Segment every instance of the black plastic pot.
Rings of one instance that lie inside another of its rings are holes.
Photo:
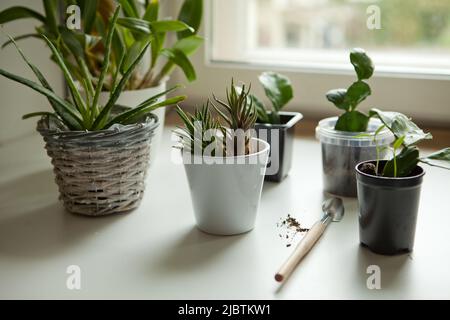
[[[422,180],[425,173],[423,169],[419,166],[415,168],[411,175],[407,177],[395,178],[375,176],[361,171],[360,168],[365,163],[375,163],[375,161],[366,161],[356,165],[356,170],[359,210],[360,210],[359,219],[360,243],[374,252],[379,254],[390,255],[409,252],[413,250],[414,241]],[[381,169],[387,161],[380,161]]]
[[[355,170],[355,166],[362,161],[385,157],[387,153],[386,147],[393,141],[393,137],[389,130],[385,129],[378,133],[375,142],[374,137],[375,131],[382,125],[381,121],[377,119],[371,119],[369,123],[367,132],[350,132],[340,131],[333,129],[338,117],[332,117],[321,120],[316,128],[316,136],[321,141],[323,174],[323,188],[325,192],[342,197],[356,197],[357,193]],[[377,144],[381,151],[377,154]]]
[[[274,124],[256,123],[255,126],[257,137],[268,142],[270,146],[269,162],[267,166],[265,180],[279,182],[283,180],[288,174],[291,168],[292,163],[293,145],[295,133],[295,126],[303,117],[302,113],[294,112],[279,112],[281,124]]]

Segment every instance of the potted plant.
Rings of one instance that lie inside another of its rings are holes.
[[[405,115],[395,112],[384,112],[374,108],[371,113],[382,121],[382,128],[386,128],[392,132],[396,139],[392,146],[393,154],[392,160],[370,160],[359,163],[356,167],[358,198],[360,211],[359,220],[360,242],[374,252],[388,255],[413,251],[413,249],[422,180],[425,172],[417,163],[423,163],[444,168],[450,169],[450,147],[431,154],[425,157],[421,157],[417,145],[420,141],[432,138],[431,134],[425,133]]]
[[[66,64],[82,91],[93,94],[97,86],[106,54],[107,28],[108,21],[120,2],[123,14],[118,18],[112,42],[109,67],[102,83],[102,90],[99,96],[99,103],[106,104],[109,99],[115,81],[123,77],[127,69],[146,45],[150,44],[142,63],[132,72],[117,102],[122,105],[135,106],[149,98],[166,90],[167,79],[177,66],[183,71],[189,82],[196,79],[195,70],[188,57],[196,51],[204,40],[196,34],[202,20],[203,0],[185,0],[182,5],[177,20],[159,18],[159,0],[148,1],[128,0],[94,0],[90,1],[78,0],[43,0],[44,15],[25,7],[16,6],[0,11],[0,24],[24,18],[32,18],[41,21],[42,25],[36,28],[35,32],[17,36],[16,41],[45,34],[60,52]],[[81,29],[70,30],[65,23],[70,15],[65,10],[71,5],[77,5],[81,12]],[[160,120],[160,125],[157,129],[154,141],[158,146],[164,124],[165,108],[160,108],[154,111]],[[170,45],[168,40],[171,33],[176,33],[176,41]],[[161,95],[159,99],[163,100],[165,96]],[[64,12],[61,16],[58,12]],[[8,41],[4,45],[12,43]]]
[[[340,196],[349,197],[356,197],[356,181],[354,167],[361,161],[373,159],[377,156],[377,150],[373,136],[381,124],[379,119],[376,119],[357,110],[358,105],[372,93],[370,87],[365,81],[373,75],[374,67],[372,61],[363,49],[352,49],[350,59],[358,78],[348,89],[338,89],[330,90],[325,97],[338,108],[345,111],[338,117],[332,117],[321,120],[316,128],[316,137],[321,141],[324,191]],[[384,127],[378,134],[377,142],[379,146],[386,146],[393,141],[393,135]],[[384,157],[387,150],[381,147],[379,157]]]
[[[99,105],[98,100],[109,65],[110,52],[119,10],[118,7],[109,22],[106,46],[106,56],[95,92],[91,95],[88,91],[84,100],[76,86],[74,78],[66,64],[61,53],[45,35],[41,35],[50,48],[53,56],[63,73],[72,98],[67,100],[55,94],[50,85],[38,68],[29,61],[11,37],[11,40],[40,83],[35,82],[0,69],[1,75],[29,87],[47,97],[54,112],[37,112],[25,115],[24,119],[36,116],[41,117],[36,128],[46,141],[47,154],[51,157],[61,198],[67,210],[74,213],[93,216],[127,211],[138,206],[143,195],[145,178],[149,161],[152,137],[159,122],[158,118],[150,112],[164,106],[175,104],[183,100],[184,95],[158,102],[159,97],[173,90],[173,88],[149,98],[133,108],[116,106],[116,103],[130,76],[143,57],[148,45],[141,50],[139,54],[127,69],[123,76],[111,89],[111,97],[105,105]]]
[[[197,225],[202,230],[211,234],[224,235],[231,235],[243,233],[253,229],[258,209],[270,147],[267,142],[255,137],[252,129],[257,117],[255,107],[252,103],[247,104],[249,92],[244,85],[239,94],[233,83],[227,93],[227,102],[222,101],[214,96],[213,102],[209,102],[202,108],[197,110],[192,114],[186,113],[177,107],[178,113],[184,123],[184,127],[176,131],[181,140],[181,147],[184,165],[190,189]],[[214,108],[225,125],[211,115],[210,106]]]
[[[258,137],[268,142],[270,146],[269,164],[266,173],[265,180],[280,182],[288,175],[292,164],[293,145],[295,132],[295,126],[303,117],[301,113],[280,111],[293,97],[293,89],[290,81],[286,76],[273,72],[263,72],[259,77],[259,81],[264,89],[266,96],[271,101],[271,108],[266,107],[255,95],[249,95],[250,99],[255,105],[257,111],[258,117],[255,127]]]

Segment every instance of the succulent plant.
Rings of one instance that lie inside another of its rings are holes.
[[[255,107],[252,102],[248,103],[250,89],[243,85],[239,93],[232,80],[230,88],[227,92],[227,102],[222,101],[213,95],[214,102],[208,100],[206,104],[199,109],[196,109],[193,114],[187,113],[177,107],[177,112],[184,124],[184,128],[180,128],[175,132],[182,140],[181,148],[194,154],[200,154],[205,155],[205,150],[214,150],[211,155],[216,156],[229,156],[246,155],[251,153],[250,143],[253,133],[253,129],[257,116]],[[211,106],[218,113],[220,120],[213,117],[211,113]]]
[[[56,95],[40,70],[30,62],[12,38],[10,38],[21,56],[39,80],[40,84],[0,69],[0,75],[22,84],[46,96],[54,111],[55,112],[36,112],[24,115],[24,119],[36,116],[49,116],[56,117],[64,123],[69,130],[99,130],[106,129],[116,123],[123,124],[135,123],[146,114],[160,107],[175,104],[185,99],[185,96],[178,96],[159,102],[158,98],[178,88],[178,85],[147,99],[134,108],[116,114],[112,112],[119,97],[133,72],[143,57],[149,45],[147,44],[127,68],[120,80],[116,78],[112,87],[109,100],[104,106],[100,106],[98,102],[110,62],[112,41],[120,8],[119,5],[109,22],[106,42],[105,57],[95,90],[88,85],[83,99],[75,82],[73,74],[64,61],[63,55],[45,35],[41,35],[51,50],[54,58],[64,75],[72,100],[67,100]]]
[[[213,94],[213,99],[215,102],[210,103],[225,123],[229,129],[232,129],[227,136],[227,139],[232,139],[233,150],[232,155],[245,155],[250,153],[250,141],[252,134],[251,129],[253,129],[258,116],[256,110],[255,105],[249,97],[251,87],[250,85],[246,91],[245,83],[239,90],[234,86],[234,81],[232,78],[230,89],[226,89],[227,102],[222,101]],[[244,146],[240,141],[240,135],[244,134]]]
[[[201,153],[202,156],[208,146],[212,146],[212,156],[225,155],[225,147],[223,138],[226,134],[225,129],[218,120],[213,118],[209,106],[209,100],[208,102],[199,109],[195,109],[193,114],[184,111],[178,106],[175,108],[177,113],[184,123],[184,127],[177,127],[180,129],[176,133],[181,139],[181,144],[180,148],[188,152],[195,154]],[[217,153],[221,150],[222,150],[222,154]]]

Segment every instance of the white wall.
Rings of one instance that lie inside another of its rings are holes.
[[[0,145],[6,141],[10,141],[33,132],[36,126],[36,118],[22,121],[21,116],[26,113],[50,109],[48,101],[39,94],[25,86],[16,83],[3,77],[0,77]],[[62,77],[57,67],[49,58],[49,49],[44,46],[43,42],[38,39],[27,39],[19,42],[20,47],[36,66],[38,66],[58,94],[62,94],[63,90],[63,82]],[[9,46],[4,49],[0,50],[0,68],[36,81],[32,73],[20,57],[13,46]],[[40,25],[39,21],[32,19],[23,19],[8,24],[1,28],[0,42],[3,43],[7,40],[5,34],[16,35],[28,33],[33,33],[35,25]],[[25,6],[43,13],[42,1],[36,0],[0,0],[0,10],[13,6]]]

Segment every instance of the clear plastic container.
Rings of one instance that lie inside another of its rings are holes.
[[[324,191],[335,195],[347,197],[356,197],[357,193],[355,168],[358,163],[368,160],[373,160],[377,158],[377,145],[380,150],[379,159],[385,159],[388,153],[387,146],[394,141],[394,136],[388,129],[384,129],[377,134],[376,141],[374,139],[375,132],[383,123],[378,119],[370,119],[367,132],[348,132],[335,130],[334,127],[338,117],[332,117],[321,120],[316,128],[316,137],[321,141],[323,172],[323,181]]]

